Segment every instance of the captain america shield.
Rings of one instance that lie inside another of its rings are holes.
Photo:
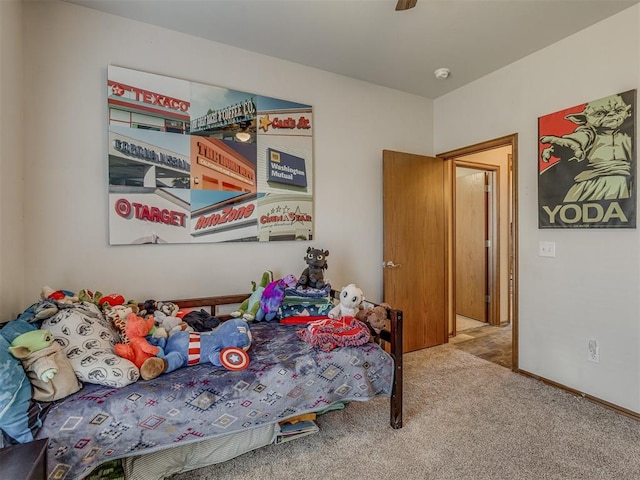
[[[246,368],[249,364],[249,357],[246,351],[240,348],[236,347],[227,347],[222,350],[220,354],[220,359],[222,366],[229,370],[241,370]]]

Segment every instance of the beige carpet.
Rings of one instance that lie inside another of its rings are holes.
[[[388,400],[380,399],[365,403],[352,402],[345,410],[331,412],[319,418],[320,433],[281,445],[270,445],[220,464],[175,476],[174,480],[236,479],[241,480],[367,479],[420,480],[428,479],[467,480],[546,480],[633,480],[640,479],[640,424],[634,420],[562,391],[456,349],[449,344],[405,355],[404,429],[394,430],[388,426]]]
[[[466,317],[457,314],[456,319],[456,329],[457,333],[462,332],[466,330],[477,328],[489,325],[490,324]]]

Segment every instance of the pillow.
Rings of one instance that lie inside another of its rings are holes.
[[[48,330],[54,335],[55,339],[63,348],[79,380],[85,382],[114,387],[123,387],[138,380],[139,372],[136,366],[130,361],[115,354],[113,348],[118,341],[117,333],[95,304],[88,302],[78,302],[71,308],[61,309],[56,315],[44,320],[41,328]]]
[[[12,356],[9,351],[10,344],[4,336],[0,334],[0,377],[2,381],[0,385],[0,429],[14,440],[20,443],[26,443],[34,440],[28,424],[28,413],[31,396],[31,386],[21,365],[19,360]]]

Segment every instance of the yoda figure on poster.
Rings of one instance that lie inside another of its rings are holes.
[[[632,107],[624,102],[620,95],[613,95],[605,98],[587,103],[582,113],[568,114],[565,118],[578,125],[574,132],[561,136],[546,135],[540,138],[540,143],[551,144],[541,152],[541,160],[548,163],[552,156],[565,160],[582,162],[587,161],[584,170],[574,177],[575,182],[564,196],[564,203],[629,198],[632,154],[632,138],[626,133],[619,130],[625,120],[632,115]]]

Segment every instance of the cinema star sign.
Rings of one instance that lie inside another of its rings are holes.
[[[311,240],[313,228],[312,203],[310,196],[298,193],[274,194],[268,194],[258,199],[258,234],[260,241],[279,240]]]
[[[539,228],[636,228],[636,203],[635,180],[636,164],[635,141],[635,119],[636,89],[576,106],[539,118]]]

